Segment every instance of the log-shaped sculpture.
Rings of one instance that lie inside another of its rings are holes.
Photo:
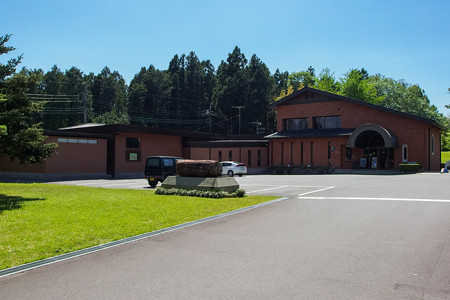
[[[222,174],[222,168],[221,164],[217,161],[213,160],[178,160],[176,164],[176,169],[177,175],[185,177],[220,177]]]

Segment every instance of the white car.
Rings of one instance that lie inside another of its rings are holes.
[[[247,174],[247,168],[245,164],[237,162],[231,161],[223,161],[219,163],[222,165],[222,175],[227,175],[231,177],[235,175],[237,175],[241,177],[242,175]]]

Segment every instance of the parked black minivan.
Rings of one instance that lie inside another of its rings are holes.
[[[176,175],[176,161],[183,158],[179,157],[167,156],[151,156],[146,159],[145,169],[144,173],[144,177],[147,178],[149,185],[153,187],[157,185],[158,181],[163,182],[167,176],[171,176]]]

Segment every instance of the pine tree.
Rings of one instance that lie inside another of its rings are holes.
[[[15,73],[17,65],[20,63],[22,56],[10,60],[5,64],[0,64],[0,92],[2,100],[0,103],[0,122],[3,126],[4,135],[0,137],[0,155],[8,155],[12,161],[17,159],[24,164],[41,162],[53,154],[57,144],[53,143],[44,143],[46,138],[42,129],[39,125],[34,123],[34,114],[38,112],[42,109],[41,105],[30,101],[27,96],[27,91],[39,84],[40,79],[37,73],[27,74],[26,69],[19,73]],[[9,40],[11,35],[5,35],[0,38],[0,56],[15,49],[5,45]]]

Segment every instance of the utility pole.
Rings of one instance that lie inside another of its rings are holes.
[[[256,134],[260,134],[260,130],[259,126],[263,125],[262,124],[261,122],[255,121],[257,122],[253,122],[251,123],[256,125]],[[261,129],[264,130],[264,128]]]
[[[208,113],[209,119],[209,132],[211,135],[212,131],[212,103],[211,101]]]
[[[84,86],[83,101],[84,120],[84,124],[88,123],[87,122],[87,85],[85,82]]]
[[[239,112],[239,136],[241,133],[241,109],[246,107],[244,106],[232,106],[232,108],[237,108]]]

